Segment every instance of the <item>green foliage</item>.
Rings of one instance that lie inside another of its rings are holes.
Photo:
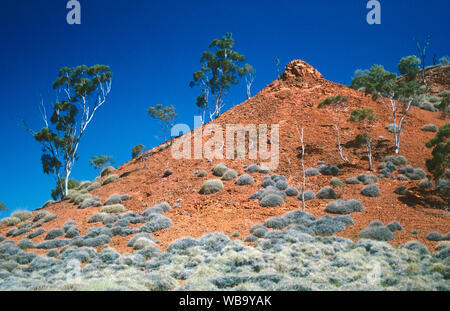
[[[359,147],[360,147],[367,144],[368,139],[370,139],[369,135],[365,133],[360,133],[362,134],[357,134],[355,138],[355,144]]]
[[[437,108],[444,114],[448,112],[450,108],[450,94],[446,94],[443,98],[440,104],[436,105]]]
[[[112,156],[109,156],[102,155],[98,156],[93,156],[89,161],[90,165],[97,169],[101,171],[105,166],[108,166],[115,163],[115,161]]]
[[[3,202],[0,201],[0,212],[3,211],[8,211],[8,209]]]
[[[373,65],[370,70],[357,70],[350,86],[350,88],[356,89],[356,90],[369,87],[371,85],[375,85],[380,83],[384,81],[390,81],[394,80],[395,82],[396,75],[395,73],[391,73],[385,70],[382,65]]]
[[[450,65],[450,58],[447,56],[445,56],[439,59],[440,66],[441,65],[445,66]]]
[[[371,121],[375,121],[376,119],[376,115],[373,110],[374,109],[366,108],[358,108],[354,110],[353,110],[349,119],[348,120],[348,121],[353,122],[361,122],[365,120]]]
[[[245,60],[245,56],[240,54],[234,50],[234,40],[231,33],[227,33],[222,39],[214,39],[209,45],[210,51],[205,51],[200,59],[201,63],[201,69],[193,74],[193,79],[190,83],[190,87],[200,86],[201,90],[201,94],[197,99],[196,103],[199,108],[205,110],[210,107],[208,101],[209,93],[215,96],[216,105],[214,113],[218,118],[226,94],[232,85],[238,84],[240,78],[246,74],[254,71],[252,67],[248,64],[242,65]]]
[[[54,176],[57,186],[52,195],[65,196],[68,187],[60,189],[61,181],[68,178],[78,157],[77,152],[81,138],[97,110],[106,101],[106,97],[110,93],[112,74],[109,66],[101,65],[96,65],[89,68],[84,65],[72,68],[65,67],[60,70],[58,77],[52,86],[67,97],[63,100],[54,104],[51,114],[48,120],[44,104],[42,105],[43,111],[42,112],[46,126],[36,133],[29,130],[33,135],[36,141],[40,143],[42,147],[42,153],[41,160],[44,173],[49,174]]]
[[[58,183],[57,181],[57,185],[56,189],[52,189],[51,191],[51,195],[54,200],[58,200],[59,198],[64,197],[63,195],[65,187],[65,180],[60,178]],[[68,186],[67,189],[69,190],[74,189],[79,187],[80,183],[76,180],[72,178],[70,178],[68,182]]]
[[[416,101],[420,95],[424,93],[424,89],[417,83],[413,81],[402,81],[398,82],[396,74],[384,70],[383,66],[378,65],[374,65],[371,70],[368,76],[364,78],[364,85],[366,94],[372,94],[373,99],[375,100],[381,96],[405,102],[410,101]]]
[[[319,102],[318,108],[322,108],[328,106],[334,106],[348,101],[348,99],[346,96],[338,95],[336,96],[331,96],[327,98],[320,103]]]
[[[134,146],[132,149],[132,159],[133,159],[139,156],[143,153],[144,153],[145,149],[145,146],[142,144],[141,144]]]
[[[436,136],[426,143],[426,148],[433,148],[432,152],[433,158],[426,160],[426,164],[428,171],[430,171],[436,179],[443,175],[450,166],[450,143],[449,139],[450,135],[450,123],[446,123],[445,125],[440,128]]]
[[[407,81],[409,81],[414,80],[417,75],[420,71],[420,63],[421,63],[420,59],[415,56],[416,55],[412,55],[402,58],[400,61],[398,67],[399,72],[405,77]]]
[[[332,186],[335,188],[338,188],[343,186],[343,183],[339,178],[335,177],[331,179],[330,184]]]
[[[149,116],[155,119],[160,120],[162,133],[163,135],[164,141],[166,141],[166,135],[165,133],[168,128],[171,124],[176,115],[174,106],[169,106],[165,107],[160,104],[157,104],[156,107],[150,107],[147,112]]]

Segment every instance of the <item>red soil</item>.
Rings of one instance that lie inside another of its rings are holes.
[[[233,181],[226,181],[224,191],[211,195],[199,195],[198,191],[205,180],[212,178],[211,169],[214,164],[224,162],[242,174],[244,165],[253,164],[254,160],[213,160],[211,164],[206,160],[176,160],[172,158],[171,147],[160,152],[156,147],[145,162],[134,160],[119,167],[113,174],[127,174],[115,182],[104,186],[91,193],[103,200],[115,193],[132,195],[132,199],[124,204],[129,211],[141,212],[156,203],[167,201],[173,206],[177,199],[183,199],[179,207],[165,214],[174,221],[171,227],[154,234],[156,240],[160,240],[162,250],[176,239],[186,236],[198,237],[208,232],[221,231],[229,235],[239,231],[241,240],[249,234],[250,227],[267,219],[301,207],[301,203],[296,197],[288,198],[281,208],[261,208],[256,200],[249,200],[248,197],[259,189],[264,176],[258,173],[252,174],[256,182],[249,186],[236,186]],[[342,120],[347,120],[353,108],[372,108],[379,117],[373,131],[373,137],[384,136],[388,141],[375,147],[374,153],[375,169],[383,158],[393,152],[393,135],[383,127],[392,122],[389,110],[380,102],[374,102],[370,96],[324,79],[318,71],[302,61],[293,61],[287,66],[284,74],[252,98],[228,111],[211,123],[216,124],[280,124],[280,164],[277,170],[272,172],[288,176],[289,185],[297,186],[296,178],[301,172],[298,156],[301,149],[295,123],[305,128],[305,143],[307,147],[305,158],[305,167],[315,167],[319,161],[337,165],[344,164],[337,153],[335,133],[330,116],[317,106],[323,99],[340,94],[348,97],[349,108]],[[379,198],[368,198],[360,195],[361,185],[344,185],[342,199],[360,199],[365,207],[365,212],[351,214],[356,223],[338,235],[357,241],[359,232],[376,218],[386,223],[397,220],[404,227],[404,231],[395,233],[395,238],[391,243],[396,246],[411,240],[419,240],[428,246],[431,252],[437,244],[424,238],[431,231],[446,233],[450,231],[450,222],[447,203],[432,192],[420,192],[417,187],[418,181],[399,181],[388,178],[377,181],[381,192]],[[408,116],[401,139],[400,153],[408,159],[408,164],[425,169],[425,159],[430,157],[431,153],[424,143],[436,134],[420,131],[423,125],[431,123],[441,126],[445,123],[438,112],[433,113],[413,107]],[[82,235],[93,225],[87,223],[90,216],[98,212],[100,208],[77,209],[73,203],[61,202],[45,209],[60,216],[55,221],[42,225],[44,229],[60,228],[68,220],[76,220]],[[367,172],[368,162],[364,159],[365,149],[345,148],[350,164],[342,168],[338,177],[342,180]],[[307,202],[306,211],[319,217],[325,215],[324,209],[329,200],[314,200]],[[342,144],[352,141],[359,131],[353,123],[344,121],[342,125]],[[307,177],[307,188],[316,191],[327,185],[332,177],[327,176]],[[402,202],[394,191],[399,186],[405,186],[417,197],[407,202]],[[131,251],[126,245],[131,236],[125,238],[116,236],[110,244],[122,253]],[[206,178],[199,178],[193,173],[201,168],[209,172]],[[166,178],[161,177],[168,167],[175,173]],[[0,234],[4,235],[10,228],[1,227]],[[43,235],[32,240],[36,243],[45,239]],[[414,229],[419,231],[418,236],[411,233]],[[23,236],[12,239],[18,242]],[[442,208],[436,209],[437,203]]]

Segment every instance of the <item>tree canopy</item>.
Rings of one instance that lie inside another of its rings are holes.
[[[201,89],[201,94],[197,99],[196,103],[199,108],[204,110],[209,109],[211,119],[220,115],[223,105],[225,97],[232,85],[238,84],[240,78],[245,74],[253,71],[252,65],[244,64],[246,57],[234,50],[234,39],[231,33],[227,33],[222,39],[214,39],[209,45],[210,51],[205,51],[201,57],[201,69],[193,74],[193,79],[190,83],[191,87],[199,86]],[[213,112],[209,104],[209,94],[215,95],[215,106]]]
[[[132,159],[133,159],[141,155],[145,150],[145,146],[142,144],[141,144],[134,146],[132,149]]]
[[[414,55],[413,55],[402,58],[400,61],[398,67],[399,72],[405,77],[407,81],[409,81],[414,80],[417,75],[420,71],[420,66],[421,62],[419,58],[418,58]]]
[[[149,116],[160,121],[160,124],[164,141],[165,143],[166,139],[166,131],[171,124],[173,119],[174,119],[177,114],[175,112],[175,108],[171,105],[172,106],[167,106],[165,107],[160,104],[158,104],[154,107],[149,107],[148,111],[147,112]]]
[[[445,172],[450,166],[450,143],[449,139],[450,135],[450,123],[446,123],[445,125],[440,128],[436,136],[426,143],[426,148],[433,148],[432,153],[432,158],[426,160],[426,164],[428,171],[430,171],[436,179],[442,176]]]
[[[111,89],[112,74],[109,66],[97,65],[90,67],[83,65],[73,68],[63,67],[59,72],[58,78],[53,84],[53,88],[58,91],[58,98],[65,98],[54,104],[49,118],[44,104],[41,105],[41,111],[45,126],[38,132],[30,131],[42,147],[42,153],[41,160],[44,173],[53,175],[57,185],[54,193],[63,197],[67,194],[69,183],[69,177],[75,163],[78,159],[77,153],[80,141],[95,113],[106,101]],[[62,184],[65,189],[60,190]]]

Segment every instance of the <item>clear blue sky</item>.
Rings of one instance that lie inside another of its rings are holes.
[[[235,50],[245,55],[257,72],[254,91],[259,91],[276,78],[275,57],[279,58],[283,66],[293,59],[303,59],[318,69],[327,79],[345,84],[349,83],[355,69],[368,68],[375,63],[383,64],[389,71],[395,71],[400,57],[416,54],[413,36],[423,40],[428,34],[432,35],[428,64],[435,53],[439,57],[449,54],[450,2],[442,0],[415,1],[411,0],[381,0],[382,18],[381,25],[367,25],[366,20],[366,0],[327,1],[323,0],[234,1],[170,0],[161,1],[141,0],[80,0],[82,7],[82,25],[70,25],[66,24],[66,0],[36,0],[30,1],[0,0],[0,89],[0,199],[12,210],[37,208],[50,198],[50,189],[55,185],[52,177],[43,174],[40,161],[40,146],[18,123],[24,118],[34,130],[42,127],[38,106],[41,96],[49,103],[55,99],[51,86],[62,66],[105,64],[111,66],[114,76],[112,93],[107,103],[98,113],[82,141],[73,177],[79,180],[93,180],[97,173],[89,166],[88,159],[94,155],[104,154],[113,156],[119,165],[129,160],[132,146],[143,144],[150,148],[160,143],[158,127],[146,114],[147,107],[155,104],[174,105],[180,116],[177,121],[193,125],[193,115],[197,112],[194,101],[199,91],[188,88],[192,73],[200,68],[199,58],[211,40],[232,31],[236,41]],[[237,85],[226,100],[227,109],[245,100],[245,85]]]

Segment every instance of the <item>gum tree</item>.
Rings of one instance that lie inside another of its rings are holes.
[[[166,141],[166,132],[170,127],[171,126],[176,115],[174,106],[167,106],[165,107],[160,104],[158,104],[154,107],[150,107],[147,112],[149,116],[155,119],[160,121],[160,125],[164,141],[165,143]]]
[[[371,135],[374,124],[377,118],[375,114],[372,109],[368,108],[369,109],[357,109],[353,110],[349,119],[350,122],[358,122],[358,127],[363,133],[357,135],[356,139],[356,143],[359,145],[365,144],[366,145],[369,162],[369,170],[371,171],[373,170],[372,157],[372,139]]]
[[[364,82],[366,91],[366,94],[372,94],[373,100],[380,100],[387,108],[391,113],[394,126],[393,132],[394,136],[395,153],[399,154],[400,142],[403,124],[412,105],[423,92],[423,89],[414,81],[405,82],[405,81],[398,82],[396,74],[385,71],[382,66],[377,65],[376,70],[377,74],[372,74],[372,68],[370,74],[366,77]]]
[[[139,145],[134,146],[131,151],[132,151],[132,159],[136,158],[143,154],[145,150],[145,146],[143,144],[139,144]]]
[[[103,65],[97,65],[90,67],[83,65],[71,68],[65,67],[60,70],[58,77],[52,86],[58,93],[57,98],[63,98],[52,106],[52,113],[48,117],[45,105],[41,102],[41,112],[44,123],[44,127],[39,132],[33,132],[25,123],[25,126],[42,147],[42,153],[41,160],[43,168],[45,174],[53,175],[57,185],[55,194],[59,197],[66,197],[69,187],[69,180],[75,163],[78,159],[78,149],[82,138],[99,108],[105,104],[110,93],[112,82],[112,73],[109,66]]]
[[[253,68],[249,64],[244,65],[245,57],[234,50],[234,40],[231,33],[227,33],[222,39],[214,39],[209,45],[210,51],[205,51],[200,59],[201,63],[201,69],[193,74],[193,81],[190,82],[190,87],[197,86],[201,88],[201,94],[197,99],[196,105],[203,111],[203,117],[202,124],[205,120],[205,114],[207,109],[211,120],[216,117],[219,117],[224,104],[225,97],[229,91],[232,85],[236,85],[245,74],[250,72]],[[211,94],[214,98],[214,105],[212,108],[209,101]]]
[[[340,137],[340,133],[342,118],[342,114],[348,109],[345,103],[349,100],[346,96],[338,95],[336,96],[332,96],[327,98],[318,105],[318,108],[326,108],[331,115],[334,127],[336,131],[337,143],[338,152],[342,160],[348,163],[348,159],[343,153],[343,149],[341,145]]]

